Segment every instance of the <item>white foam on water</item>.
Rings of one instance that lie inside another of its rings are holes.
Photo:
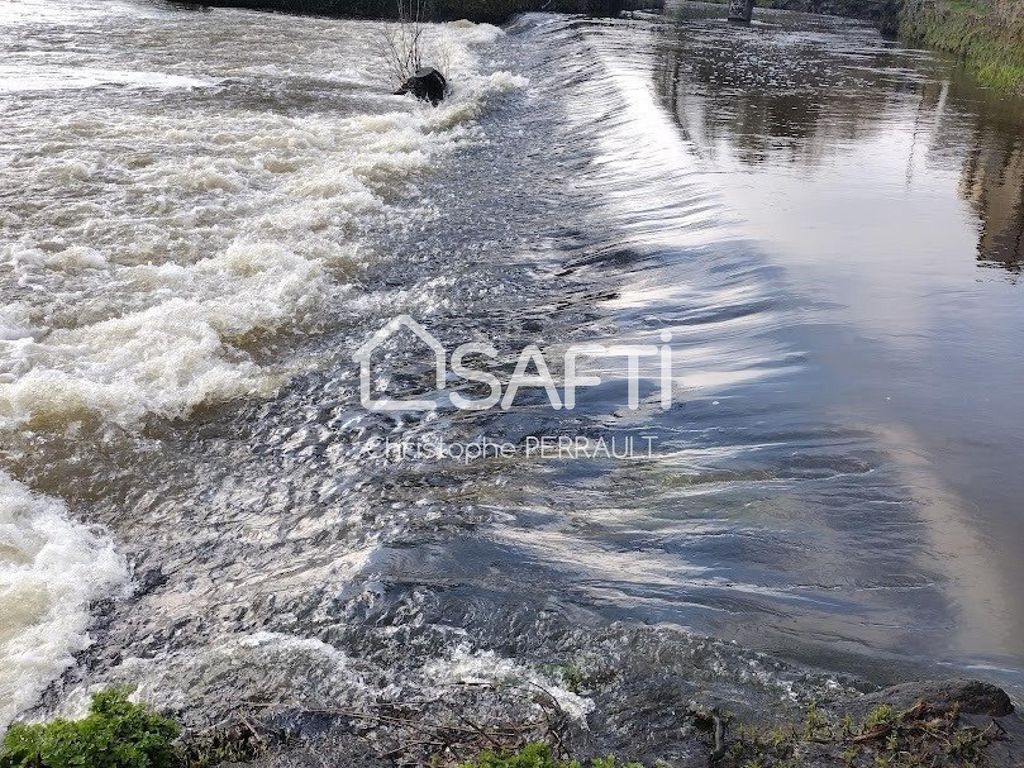
[[[26,487],[0,471],[0,617],[0,735],[18,713],[34,704],[41,691],[74,663],[74,654],[89,646],[90,602],[117,593],[129,577],[126,563],[103,532],[72,521],[63,502],[33,493]]]
[[[448,657],[430,662],[423,668],[424,675],[436,685],[465,684],[478,684],[485,683],[498,686],[531,687],[545,691],[558,703],[560,709],[578,722],[585,723],[587,715],[594,709],[593,701],[570,691],[536,669],[498,655],[492,651],[474,651],[465,645],[455,648]]]
[[[365,658],[354,657],[318,639],[279,632],[261,631],[225,636],[204,648],[165,652],[151,658],[127,658],[90,687],[78,687],[63,698],[58,711],[66,717],[79,717],[86,711],[90,694],[112,684],[133,686],[132,698],[162,710],[186,711],[195,700],[223,700],[224,680],[230,681],[232,694],[227,704],[258,700],[273,705],[335,711],[349,709],[372,711],[386,702],[407,702],[426,693],[430,697],[467,684],[483,684],[509,692],[524,692],[532,702],[540,690],[546,692],[566,714],[583,724],[594,707],[593,700],[570,691],[559,681],[533,667],[488,651],[474,650],[461,643],[421,666],[406,668],[399,673]]]
[[[207,87],[217,84],[213,80],[159,72],[106,70],[97,68],[60,67],[42,65],[29,68],[22,66],[0,66],[0,92],[69,90],[89,88],[108,85],[141,88],[182,88]]]
[[[152,306],[117,317],[73,328],[53,330],[38,341],[19,339],[0,343],[7,353],[10,382],[0,384],[0,422],[8,426],[68,419],[98,412],[108,421],[130,429],[148,413],[170,418],[185,415],[201,403],[247,396],[268,396],[274,392],[284,375],[259,367],[241,345],[247,335],[303,326],[333,291],[323,263],[293,254],[272,243],[241,243],[233,244],[222,254],[187,267],[174,264],[130,267],[111,271],[105,278],[121,289],[123,296],[154,297]]]
[[[33,25],[41,23],[59,23],[63,25],[94,19],[99,15],[122,13],[130,9],[126,4],[113,1],[101,4],[71,0],[56,3],[51,0],[6,0],[0,6],[0,24],[5,26],[18,24]]]
[[[380,691],[365,681],[360,663],[341,651],[317,639],[277,632],[257,632],[224,637],[205,648],[163,653],[151,658],[127,657],[109,673],[109,679],[87,688],[81,687],[70,692],[59,704],[60,715],[77,718],[86,712],[91,694],[110,685],[125,685],[133,688],[132,699],[162,710],[186,710],[191,702],[208,695],[211,701],[217,699],[216,692],[223,692],[224,681],[229,679],[236,701],[254,700],[273,701],[274,696],[284,696],[287,703],[306,703],[312,706],[343,706],[373,700]]]
[[[215,102],[210,114],[183,108],[140,110],[124,102],[11,124],[11,144],[24,150],[0,174],[11,200],[22,200],[4,218],[6,236],[0,236],[0,276],[23,289],[24,307],[0,317],[0,429],[59,429],[87,416],[134,430],[149,416],[184,418],[200,405],[239,398],[272,396],[291,377],[317,363],[314,359],[261,360],[259,341],[284,333],[316,334],[348,314],[367,310],[351,285],[371,255],[359,239],[361,223],[368,216],[406,218],[416,180],[466,143],[485,140],[477,120],[489,99],[525,85],[525,80],[506,72],[486,73],[475,49],[500,39],[502,31],[487,25],[430,25],[425,35],[444,49],[455,91],[438,109],[394,96],[381,86],[378,104],[395,107],[381,113],[337,114],[330,110],[299,114]],[[167,74],[176,85],[211,84],[229,75],[252,76],[241,54],[202,73]],[[282,76],[312,74],[319,61],[252,61],[251,70],[284,69]],[[333,40],[345,22],[291,20]],[[93,77],[97,67],[71,66],[78,75]],[[357,54],[371,43],[347,41]],[[407,200],[401,213],[392,207],[400,194]],[[369,33],[355,25],[353,39]],[[233,15],[216,16],[232,27]],[[418,218],[432,215],[426,202]]]
[[[12,302],[4,306],[0,306],[0,341],[13,342],[32,337],[32,329],[28,317],[30,308],[23,302]]]
[[[86,417],[134,431],[150,416],[185,419],[198,405],[270,395],[317,361],[278,351],[280,339],[317,334],[344,319],[414,308],[433,296],[359,285],[360,272],[376,257],[360,236],[365,218],[400,227],[434,214],[428,201],[416,200],[416,182],[464,145],[487,140],[477,120],[490,100],[527,83],[512,73],[491,73],[476,49],[499,40],[502,31],[485,25],[430,26],[426,34],[445,39],[453,95],[437,108],[389,94],[394,84],[380,81],[367,25],[333,20],[260,15],[258,35],[250,13],[223,10],[202,15],[155,11],[103,0],[71,0],[60,8],[41,0],[18,0],[16,9],[0,9],[0,40],[25,53],[4,61],[5,73],[34,87],[1,94],[20,111],[0,111],[4,162],[0,174],[0,395],[0,431],[61,430]],[[89,644],[90,602],[115,592],[127,579],[127,567],[103,532],[72,522],[63,503],[37,495],[0,473],[0,729],[27,707],[73,663],[75,653]],[[332,700],[361,695],[359,666],[319,641],[263,633],[152,660],[127,659],[112,676],[140,684],[139,697],[185,696],[228,677],[252,690],[307,688],[306,680],[323,680]],[[61,710],[85,703],[87,692],[76,688]],[[67,431],[71,458],[75,456],[74,434]]]

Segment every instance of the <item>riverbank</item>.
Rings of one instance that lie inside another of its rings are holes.
[[[900,33],[902,37],[957,55],[983,84],[1002,90],[1024,93],[1024,6],[1010,0],[909,0],[901,13]]]
[[[755,0],[758,7],[861,19],[872,22],[884,34],[898,37],[913,45],[923,45],[957,56],[982,84],[1004,91],[1024,93],[1024,6],[1011,0],[834,0]]]
[[[261,731],[253,718],[233,732],[245,736],[240,765],[265,768],[286,764],[299,768],[338,764],[383,768],[390,763],[468,768],[598,768],[710,768],[894,768],[926,765],[936,768],[1014,768],[1024,761],[1024,723],[1003,691],[985,683],[971,680],[907,683],[864,694],[844,694],[828,702],[813,702],[801,710],[781,708],[784,713],[733,712],[727,703],[701,697],[658,712],[643,708],[633,712],[672,724],[672,738],[652,739],[637,728],[633,742],[609,741],[604,730],[623,717],[620,679],[592,679],[573,670],[574,680],[560,680],[595,704],[585,718],[564,709],[557,692],[565,692],[553,681],[555,694],[538,685],[533,697],[532,719],[519,723],[480,723],[464,716],[444,724],[410,714],[408,720],[377,717],[359,722],[365,734],[379,729],[401,732],[399,749],[383,758],[368,752],[361,736],[352,733],[352,718],[344,713],[320,715],[316,741],[299,743],[280,730]],[[428,757],[421,750],[425,742],[435,749]],[[331,721],[337,722],[338,732],[332,732]]]
[[[182,733],[181,724],[129,699],[130,689],[112,689],[94,695],[86,718],[12,727],[0,747],[0,765],[4,768],[71,768],[83,762],[113,768],[208,768],[219,765],[261,767],[342,765],[381,766],[397,764],[484,768],[641,768],[645,765],[734,768],[780,768],[796,765],[812,768],[928,765],[934,768],[1012,768],[1024,760],[1024,724],[1004,691],[971,679],[907,684],[807,706],[798,719],[764,715],[737,717],[719,702],[702,697],[653,716],[673,722],[675,738],[651,745],[640,736],[631,743],[607,745],[608,706],[618,703],[616,677],[592,678],[577,669],[550,669],[519,704],[525,719],[515,722],[479,720],[460,706],[460,695],[450,694],[453,706],[437,700],[425,710],[379,711],[250,709],[210,729]],[[581,712],[566,707],[567,688],[593,707]],[[484,694],[494,700],[508,699],[508,693],[495,689]],[[436,718],[436,710],[449,710],[449,718]],[[382,742],[395,745],[385,752],[380,749]]]

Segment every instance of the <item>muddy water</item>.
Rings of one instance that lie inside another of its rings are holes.
[[[542,682],[574,717],[592,716],[613,746],[639,727],[654,749],[672,739],[673,723],[615,716],[654,700],[668,711],[699,695],[754,708],[798,703],[855,685],[965,671],[1021,690],[1019,456],[1021,156],[1022,104],[984,93],[944,60],[896,46],[859,24],[775,13],[744,30],[691,8],[603,23],[532,15],[503,30],[462,24],[429,30],[443,42],[457,90],[438,111],[387,95],[370,24],[84,0],[62,7],[21,2],[4,7],[2,243],[2,575],[4,720],[37,702],[73,710],[91,685],[135,683],[141,696],[202,723],[249,701],[284,707],[371,707],[434,699],[469,680],[504,689]],[[552,409],[539,391],[525,392],[511,408],[462,413],[449,406],[421,345],[395,336],[378,352],[374,389],[437,399],[437,412],[371,413],[361,406],[354,349],[399,312],[417,318],[450,349],[468,340],[494,345],[506,379],[522,346],[532,342],[555,358],[569,343],[672,344],[676,404],[660,408],[658,372],[641,366],[640,409],[629,409],[626,373],[609,364],[572,411]],[[506,441],[521,447],[543,436],[652,440],[651,456],[382,461],[379,441]],[[549,665],[611,668],[611,688],[569,691]],[[523,701],[472,701],[481,718],[521,718]]]

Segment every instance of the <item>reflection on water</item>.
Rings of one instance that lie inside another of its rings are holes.
[[[1023,320],[1019,291],[1024,103],[985,91],[944,58],[885,40],[870,25],[834,18],[762,10],[751,27],[728,25],[721,8],[687,3],[662,20],[644,16],[590,27],[588,40],[632,109],[603,121],[608,130],[618,121],[631,157],[629,232],[650,224],[652,241],[667,231],[647,189],[681,216],[705,201],[720,230],[688,228],[708,249],[658,252],[670,266],[656,278],[638,258],[628,279],[650,317],[669,318],[694,306],[686,290],[702,270],[767,292],[745,315],[752,322],[731,330],[729,357],[751,372],[759,359],[795,362],[778,380],[734,385],[709,403],[698,401],[707,376],[684,375],[697,389],[677,424],[709,442],[685,494],[648,484],[616,497],[620,509],[637,506],[674,529],[651,546],[681,552],[707,570],[678,578],[688,591],[658,606],[645,594],[645,607],[659,616],[834,669],[859,666],[843,653],[868,656],[865,673],[877,675],[883,654],[948,663],[1019,687],[1024,616],[1019,475]],[[713,538],[691,524],[698,519],[723,525]],[[698,336],[705,342],[726,328],[704,326]],[[726,471],[729,493],[709,485]],[[672,143],[655,104],[674,125]],[[808,466],[828,471],[827,479],[806,472]],[[646,163],[661,174],[647,183]],[[678,472],[682,452],[666,462]],[[671,231],[676,248],[687,240]]]
[[[882,39],[868,26],[832,19],[761,13],[762,22],[744,30],[725,26],[700,6],[675,8],[683,35],[671,28],[662,35],[655,79],[659,93],[703,156],[715,163],[756,167],[760,173],[785,172],[818,175],[840,163],[865,143],[884,153],[885,166],[902,171],[903,192],[911,196],[943,184],[946,174],[957,174],[959,194],[975,217],[978,263],[1020,273],[1024,244],[1024,103],[985,90],[948,64]],[[849,179],[837,177],[834,186],[846,185]]]
[[[1024,257],[1024,132],[1020,129],[1024,119],[1024,109],[1019,102],[1000,101],[985,95],[980,95],[970,86],[958,90],[955,81],[952,90],[955,100],[964,90],[975,96],[976,117],[970,135],[969,150],[963,166],[960,183],[960,191],[977,213],[981,223],[981,235],[978,246],[978,261],[984,265],[1002,267],[1019,275]]]

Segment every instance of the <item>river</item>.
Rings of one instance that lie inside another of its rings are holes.
[[[899,46],[859,22],[761,10],[750,28],[726,24],[718,7],[684,3],[611,21],[529,14],[502,29],[460,22],[426,30],[454,88],[437,110],[391,94],[375,23],[198,9],[141,0],[15,0],[0,7],[0,291],[0,728],[21,712],[76,711],[90,687],[130,682],[142,698],[204,724],[248,702],[302,709],[430,700],[466,681],[511,686],[541,681],[575,717],[598,711],[614,746],[638,727],[669,740],[671,725],[652,715],[624,724],[613,713],[707,694],[741,708],[799,705],[841,690],[925,676],[976,675],[1024,696],[1021,438],[1024,102],[983,90],[946,58]],[[540,390],[523,391],[509,409],[457,410],[447,403],[424,349],[405,337],[385,341],[372,387],[438,401],[433,411],[372,412],[361,405],[355,350],[400,313],[417,319],[449,350],[466,341],[492,345],[506,379],[527,343],[557,358],[570,343],[672,347],[675,402],[661,408],[658,371],[639,364],[638,408],[630,408],[627,374],[610,364],[570,409],[552,409]],[[517,447],[508,457],[386,460],[377,450],[384,439],[414,444],[501,441]],[[537,455],[521,449],[545,435],[652,446],[633,457]],[[620,682],[591,696],[560,678],[552,665],[611,670]],[[496,718],[495,704],[474,698],[459,705]]]

